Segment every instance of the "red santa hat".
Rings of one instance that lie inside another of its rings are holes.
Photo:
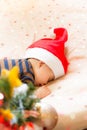
[[[55,78],[57,78],[65,74],[67,70],[68,64],[67,58],[66,57],[64,53],[64,47],[66,40],[67,42],[68,37],[67,30],[64,28],[56,28],[54,29],[55,37],[54,39],[48,38],[41,39],[35,42],[27,48],[25,57],[28,58],[35,58],[44,62],[45,63],[50,67],[53,72],[55,76]]]

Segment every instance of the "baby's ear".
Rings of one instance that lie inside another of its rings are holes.
[[[39,61],[39,67],[42,67],[45,63],[41,61]]]

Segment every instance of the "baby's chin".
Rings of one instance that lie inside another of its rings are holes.
[[[36,80],[34,84],[36,84],[34,85],[40,87],[44,85],[44,84],[41,83],[37,81]]]
[[[41,84],[36,82],[34,84],[36,85],[34,86],[41,87]]]

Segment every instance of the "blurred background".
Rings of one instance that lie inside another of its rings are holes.
[[[69,39],[68,41],[69,45],[67,44],[70,48],[70,46],[73,42],[73,47],[76,47],[76,44],[78,47],[78,43],[79,43],[83,44],[83,48],[84,50],[84,42],[87,42],[87,0],[43,0],[19,0],[21,1],[15,0],[0,0],[0,58],[7,57],[23,57],[25,53],[27,46],[36,40],[37,40],[44,37],[53,37],[53,28],[58,27],[66,27],[69,33]]]

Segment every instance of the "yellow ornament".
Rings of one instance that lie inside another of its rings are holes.
[[[0,115],[1,113],[6,120],[11,120],[14,116],[9,109],[5,109],[7,110],[1,108],[0,111]]]
[[[21,86],[22,84],[21,80],[19,78],[19,69],[16,65],[15,67],[13,67],[10,71],[5,69],[2,70],[1,76],[8,78],[10,84],[12,88]]]

